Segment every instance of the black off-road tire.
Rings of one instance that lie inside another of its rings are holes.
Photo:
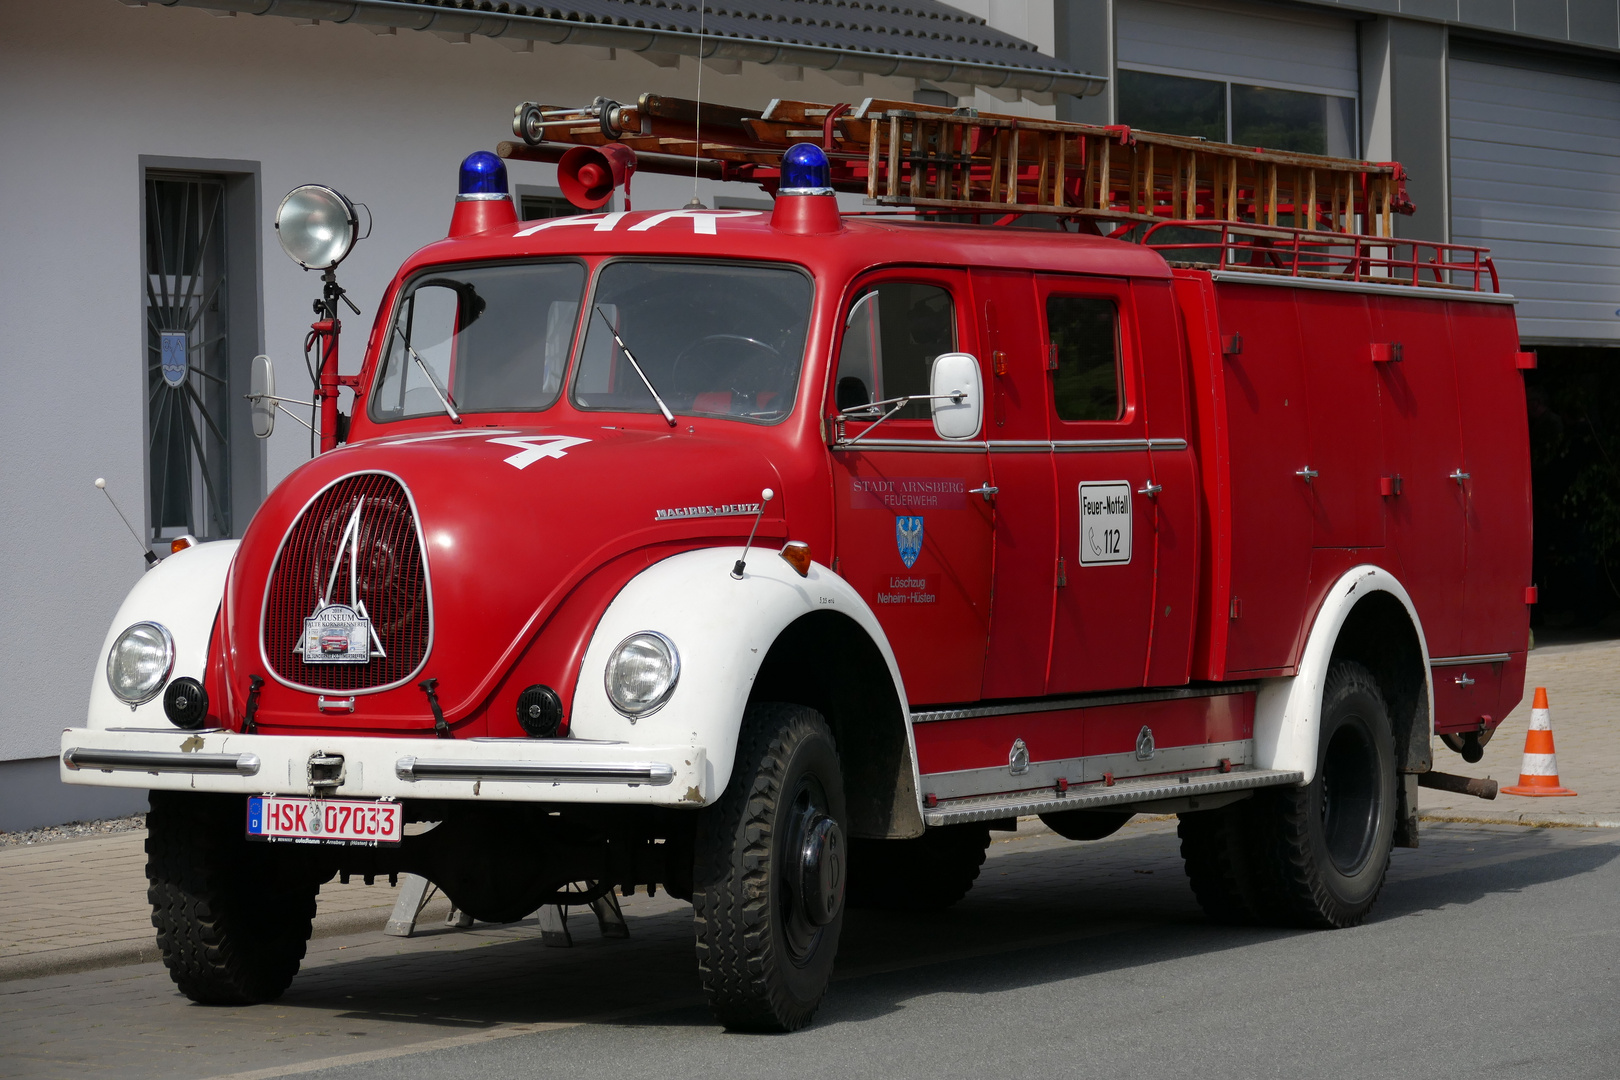
[[[1357,662],[1339,662],[1330,669],[1324,689],[1315,778],[1307,786],[1261,790],[1247,807],[1253,823],[1256,910],[1262,921],[1282,925],[1322,928],[1344,928],[1360,924],[1375,903],[1387,873],[1396,819],[1396,767],[1392,729],[1382,692],[1370,672]]]
[[[809,1024],[828,986],[843,921],[843,905],[826,925],[811,926],[798,914],[790,872],[790,818],[803,797],[823,798],[825,813],[842,828],[847,817],[839,759],[831,730],[816,710],[792,704],[762,703],[751,705],[745,714],[730,780],[720,800],[699,812],[695,850],[693,901],[699,974],[710,1008],[722,1024],[733,1030],[792,1031]]]
[[[146,838],[148,893],[160,954],[181,994],[203,1005],[242,1005],[272,1001],[284,992],[299,969],[311,931],[320,881],[303,867],[260,844],[245,841],[245,800],[241,796],[153,791]]]
[[[928,828],[922,836],[905,840],[853,839],[850,844],[849,906],[862,909],[936,911],[950,907],[967,894],[980,873],[991,835],[986,825],[967,824]]]
[[[1212,921],[1229,925],[1246,925],[1257,921],[1259,904],[1256,897],[1255,838],[1250,814],[1252,800],[1246,800],[1215,809],[1179,814],[1178,833],[1185,872],[1199,905]]]

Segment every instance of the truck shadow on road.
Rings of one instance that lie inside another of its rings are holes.
[[[1453,826],[1427,829],[1421,849],[1397,851],[1382,898],[1366,925],[1337,933],[1212,925],[1200,913],[1183,876],[1173,825],[1130,829],[1110,840],[1083,845],[1041,835],[996,845],[969,898],[943,913],[852,911],[846,919],[837,971],[819,1022],[859,1022],[903,1009],[909,999],[925,994],[991,994],[1193,960],[1193,971],[1239,970],[1276,961],[1280,949],[1296,962],[1343,964],[1365,950],[1369,938],[1402,936],[1423,916],[1594,871],[1620,855],[1620,845],[1550,830]],[[652,905],[643,898],[626,904],[631,940],[603,941],[587,918],[578,922],[574,949],[543,948],[533,923],[428,935],[397,956],[328,953],[300,977],[275,1009],[339,1010],[337,1016],[450,1030],[564,1020],[639,1026],[712,1026],[695,978],[690,911],[685,905],[637,915]],[[1460,921],[1424,921],[1426,948],[1441,948]]]

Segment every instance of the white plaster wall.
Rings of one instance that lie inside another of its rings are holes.
[[[141,155],[258,161],[262,167],[262,281],[266,351],[275,359],[280,392],[299,397],[307,387],[300,351],[319,281],[283,257],[269,224],[281,195],[301,182],[328,182],[371,207],[376,229],[342,267],[341,279],[366,314],[349,320],[344,370],[354,370],[381,291],[400,260],[447,229],[460,158],[508,137],[513,106],[524,99],[583,104],[599,93],[629,101],[646,90],[691,97],[697,66],[661,69],[631,54],[541,45],[522,55],[483,38],[455,45],[423,32],[380,37],[356,25],[303,26],[278,18],[220,18],[196,9],[131,8],[111,0],[0,0],[0,381],[0,761],[51,755],[61,727],[81,722],[107,624],[142,568],[139,549],[91,481],[102,475],[138,528],[144,526]],[[785,96],[836,102],[874,96],[910,98],[914,82],[867,77],[863,87],[842,86],[811,70],[789,83],[771,69],[746,64],[739,76],[703,71],[704,99],[746,106]],[[267,448],[271,485],[308,455],[305,430],[283,418]],[[644,175],[633,184],[636,207],[680,206],[691,196],[690,182]],[[513,183],[551,184],[551,166],[511,163]],[[730,185],[725,194],[760,197],[758,188]],[[704,182],[706,201],[720,188]]]

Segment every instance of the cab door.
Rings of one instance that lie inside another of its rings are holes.
[[[932,361],[944,352],[978,352],[964,272],[910,268],[870,275],[851,290],[843,308],[829,422],[836,522],[835,569],[862,595],[885,630],[913,705],[970,702],[979,699],[989,624],[993,505],[985,496],[992,485],[984,440],[948,441],[937,436],[926,399],[896,406],[897,397],[928,394]]]
[[[1127,283],[1114,279],[1044,276],[1037,279],[1037,298],[1047,360],[1051,438],[1058,513],[1057,585],[1047,694],[1062,694],[1143,686],[1146,679],[1152,614],[1155,554],[1155,503],[1149,489],[1152,473],[1142,394],[1140,346]]]

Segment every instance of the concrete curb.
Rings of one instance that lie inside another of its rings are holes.
[[[1620,828],[1620,816],[1582,813],[1539,813],[1531,811],[1505,811],[1485,810],[1466,812],[1446,810],[1419,811],[1421,821],[1484,824],[1501,824],[1539,828],[1579,827],[1584,828]]]
[[[160,957],[154,937],[67,947],[0,959],[0,982],[53,976],[92,970],[160,961]],[[372,931],[381,932],[391,910],[388,906],[318,915],[313,927],[312,938],[321,938]]]

